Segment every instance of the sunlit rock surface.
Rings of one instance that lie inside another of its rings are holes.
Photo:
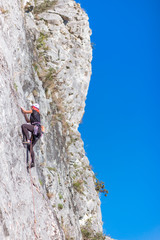
[[[91,232],[94,237],[102,233],[102,221],[99,196],[95,189],[95,177],[85,153],[83,143],[78,128],[84,113],[85,104],[91,73],[92,50],[90,40],[91,31],[89,27],[88,16],[74,0],[39,1],[1,0],[0,5],[0,129],[0,150],[1,154],[0,175],[0,222],[0,239],[37,239],[78,240],[85,239],[85,231]],[[21,105],[28,110],[33,102],[39,102],[42,123],[45,127],[45,133],[35,147],[36,157],[36,167],[31,169],[31,176],[26,169],[26,150],[22,143],[21,126],[25,121],[20,109]],[[29,10],[32,5],[34,10]]]

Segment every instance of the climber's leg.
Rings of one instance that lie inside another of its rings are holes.
[[[33,148],[36,143],[37,142],[39,138],[37,137],[32,136],[31,140],[32,138],[32,140],[31,144],[28,146],[28,150],[30,151],[31,162],[30,167],[34,167],[35,165],[35,154]]]
[[[21,126],[23,135],[23,139],[24,141],[24,136],[28,142],[29,139],[29,132],[28,132],[29,130],[32,134],[34,130],[34,126],[30,124],[24,124]]]

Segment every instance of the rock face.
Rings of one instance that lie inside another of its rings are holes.
[[[84,113],[85,101],[88,89],[91,73],[92,48],[90,42],[90,30],[87,15],[74,0],[56,0],[52,1],[44,0],[27,1],[13,0],[1,0],[0,7],[0,108],[1,112],[0,119],[0,150],[1,154],[0,177],[0,203],[0,239],[40,239],[45,240],[50,239],[59,240],[64,239],[68,240],[97,239],[103,239],[101,214],[99,197],[95,189],[95,179],[84,150],[80,134],[77,129]],[[30,110],[31,103],[39,102],[42,123],[45,127],[45,133],[35,147],[36,157],[36,167],[31,169],[30,175],[26,170],[26,150],[22,143],[21,125],[25,122],[24,118],[20,110],[20,106]]]

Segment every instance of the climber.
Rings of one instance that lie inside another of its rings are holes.
[[[33,147],[41,136],[42,133],[41,130],[40,114],[39,109],[39,104],[36,103],[31,106],[31,110],[28,111],[24,109],[21,106],[21,110],[24,115],[25,119],[27,123],[28,124],[24,124],[21,126],[23,135],[23,144],[27,144],[27,147],[31,154],[31,159],[32,159],[30,167],[34,167],[35,165],[35,158],[34,154]],[[27,114],[31,114],[30,117],[30,121],[29,118],[27,116]],[[29,132],[31,132],[31,139],[29,136]]]

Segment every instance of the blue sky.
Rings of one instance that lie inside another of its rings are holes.
[[[101,1],[89,0],[79,0],[81,6],[89,15],[90,26],[93,32],[91,40],[94,44],[92,67],[92,76],[86,103],[86,107],[83,122],[79,128],[84,142],[86,152],[93,169],[98,175],[99,180],[104,181],[109,193],[107,198],[101,196],[102,206],[102,211],[105,233],[118,240],[160,240],[160,93],[160,2],[157,0],[136,0],[132,1],[124,0]]]

